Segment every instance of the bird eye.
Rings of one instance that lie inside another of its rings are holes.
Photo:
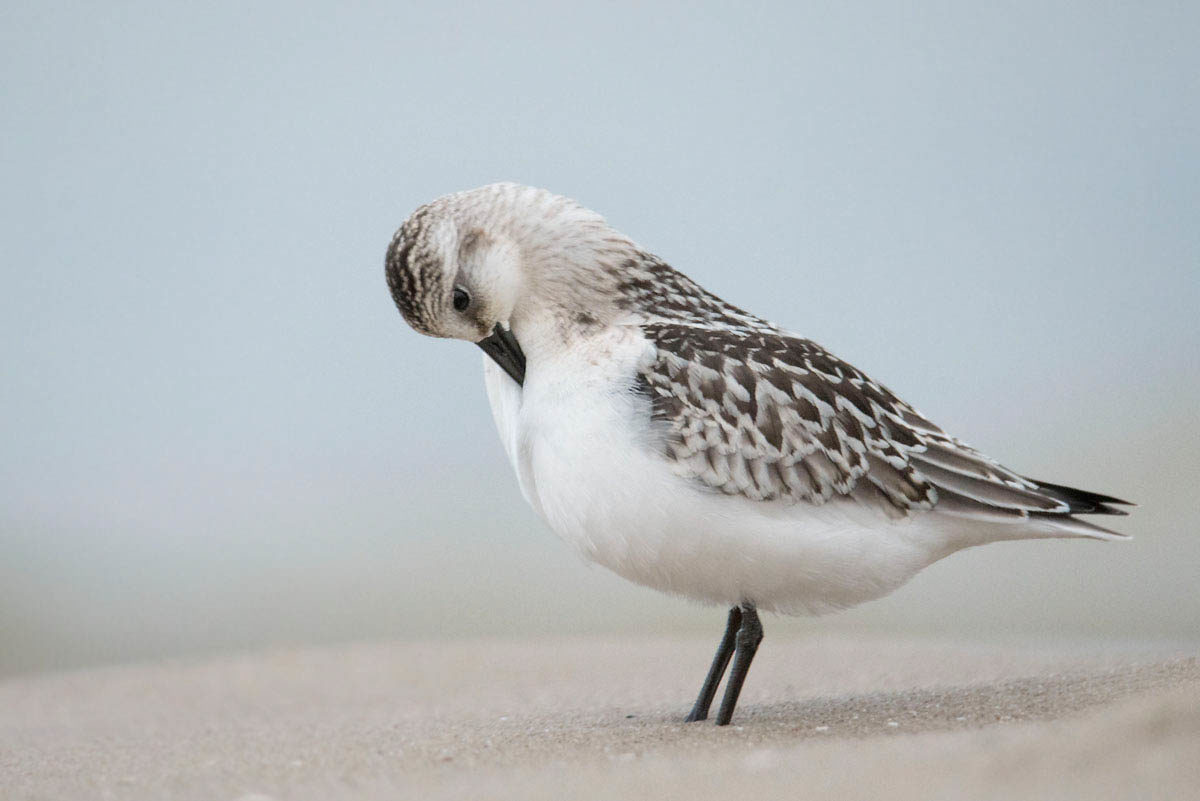
[[[455,288],[453,292],[453,305],[456,310],[461,312],[467,309],[470,303],[470,296],[466,291],[460,288]]]

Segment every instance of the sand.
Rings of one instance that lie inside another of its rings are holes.
[[[681,723],[708,663],[716,639],[597,638],[366,644],[8,678],[0,683],[0,799],[420,799],[857,798],[1200,798],[1200,665],[1194,648],[1110,643],[1046,647],[823,638],[771,638],[769,631],[731,727]]]

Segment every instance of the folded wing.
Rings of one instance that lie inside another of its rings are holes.
[[[723,328],[674,322],[650,322],[641,327],[653,347],[639,374],[640,388],[650,397],[653,417],[663,433],[663,453],[678,474],[715,490],[756,500],[820,504],[837,498],[875,505],[893,518],[930,510],[980,521],[1052,527],[1058,534],[1109,538],[1122,536],[1073,517],[1077,514],[1125,514],[1112,505],[1126,503],[1111,497],[1022,477],[950,436],[888,390],[811,341],[757,328]]]

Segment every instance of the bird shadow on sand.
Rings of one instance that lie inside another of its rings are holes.
[[[369,738],[377,743],[392,743],[416,764],[463,765],[459,755],[470,755],[466,765],[512,764],[517,754],[539,754],[538,759],[631,758],[644,754],[733,747],[784,746],[830,738],[859,739],[986,728],[1003,724],[1062,719],[1144,693],[1200,684],[1200,659],[1188,656],[1153,662],[1130,663],[1102,669],[1074,669],[969,685],[935,686],[889,691],[808,696],[739,706],[731,726],[719,727],[711,721],[684,723],[689,706],[678,700],[639,706],[583,705],[477,720],[465,729],[438,725],[405,733],[395,729],[374,732]]]
[[[1093,672],[1063,672],[975,685],[926,688],[789,700],[739,707],[731,728],[743,732],[789,734],[794,738],[817,737],[861,737],[982,727],[999,723],[1050,720],[1082,712],[1143,692],[1200,681],[1200,659],[1190,657],[1149,664],[1134,665]],[[703,736],[722,736],[713,723],[682,723],[683,711],[675,715],[655,714],[610,722],[614,726],[634,724],[630,729],[661,731],[663,724]]]

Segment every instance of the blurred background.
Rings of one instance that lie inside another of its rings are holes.
[[[387,294],[381,262],[392,232],[414,207],[443,193],[505,179],[573,196],[721,296],[815,339],[888,385],[949,430],[1028,475],[1129,498],[1142,506],[1118,525],[1133,543],[1032,542],[992,545],[938,563],[892,597],[828,619],[767,622],[768,632],[860,632],[955,638],[1200,639],[1200,435],[1200,48],[1200,7],[1193,3],[815,4],[404,4],[6,2],[0,12],[0,236],[4,249],[0,295],[0,673],[347,639],[607,633],[720,632],[725,614],[646,591],[581,562],[525,507],[492,426],[476,348],[420,337],[405,326]]]

